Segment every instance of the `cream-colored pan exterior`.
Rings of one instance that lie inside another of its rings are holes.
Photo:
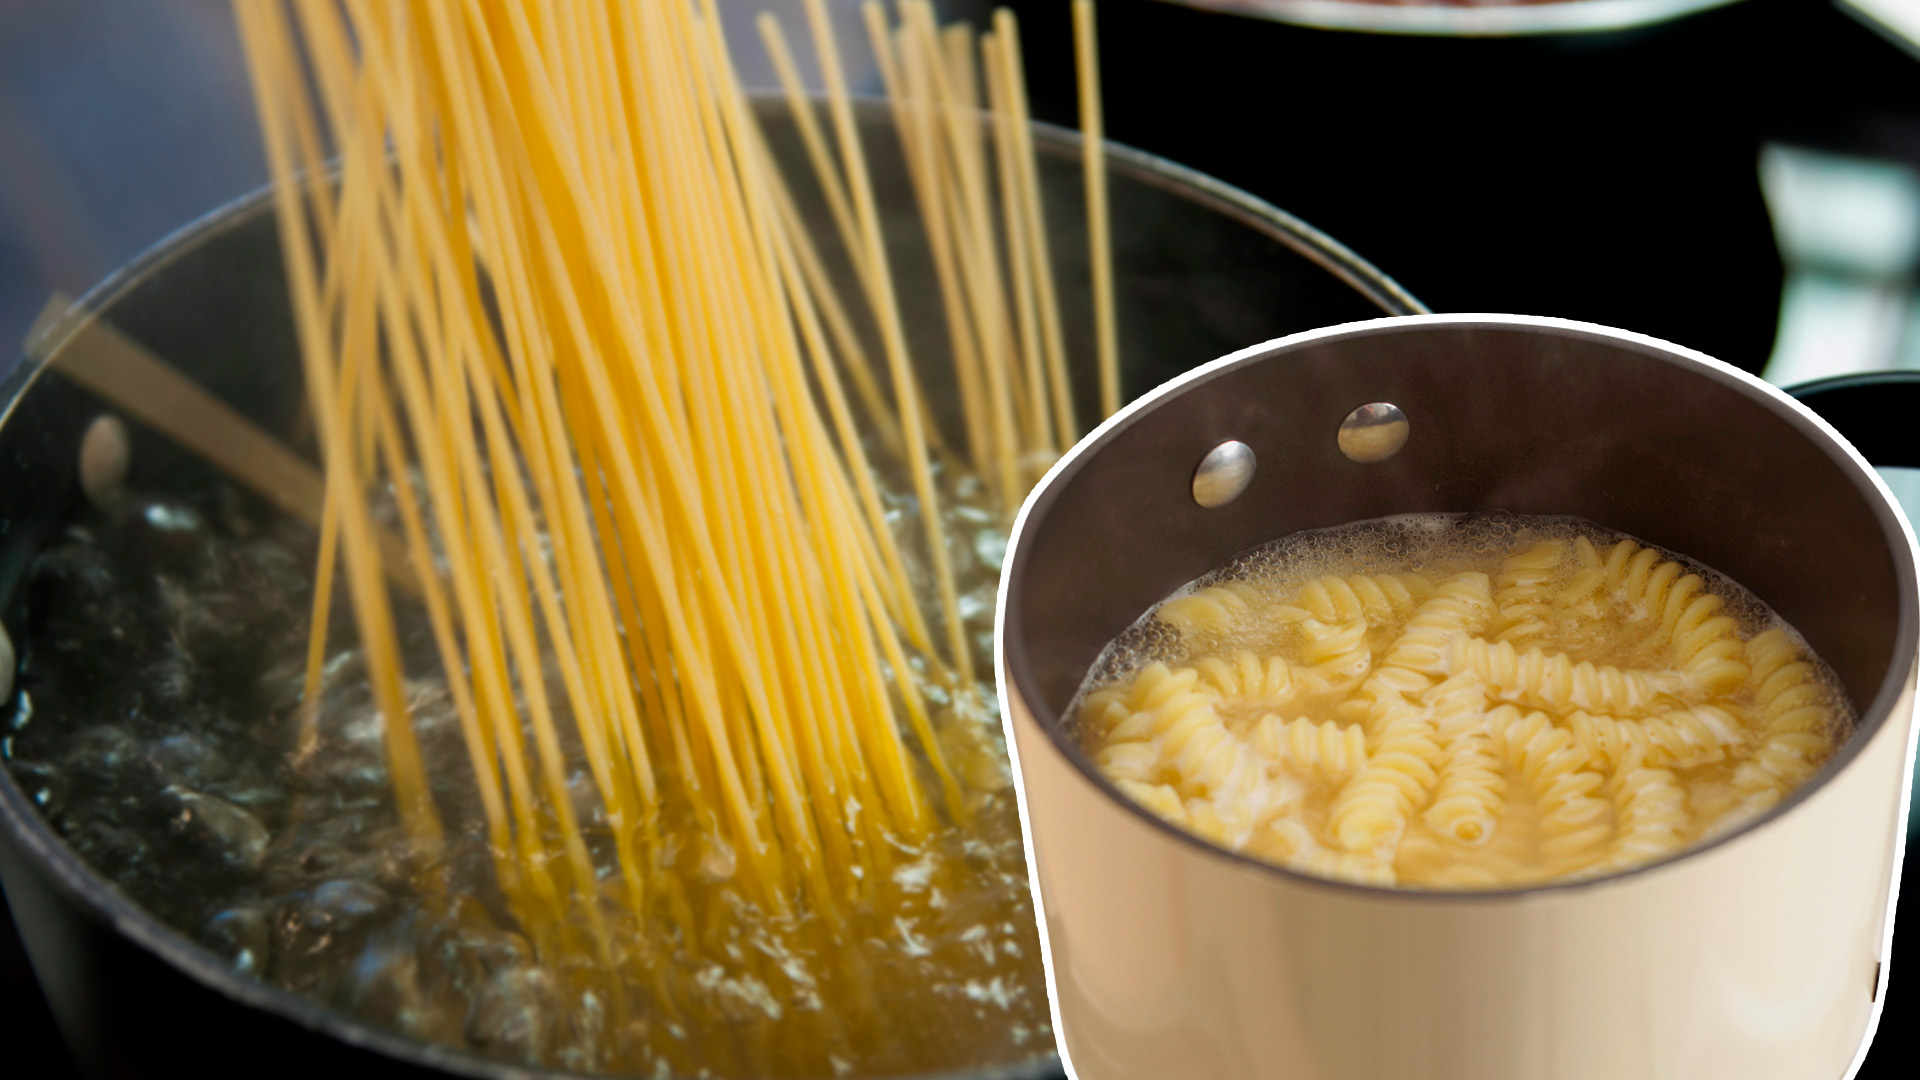
[[[1293,1080],[1819,1080],[1846,1076],[1876,1016],[1913,704],[1911,661],[1906,695],[1863,753],[1792,812],[1699,855],[1611,882],[1480,899],[1346,889],[1266,873],[1183,841],[1114,802],[1066,761],[1016,696],[1011,704],[1063,1057],[1078,1080],[1287,1078]]]
[[[1915,656],[1895,658],[1906,689],[1855,757],[1784,813],[1726,841],[1653,868],[1594,883],[1488,895],[1399,892],[1321,882],[1221,853],[1124,804],[1069,759],[1023,700],[1003,654],[997,672],[1020,786],[1058,1036],[1069,1073],[1081,1080],[1199,1077],[1219,1080],[1840,1080],[1858,1069],[1880,1012],[1914,738]],[[1913,551],[1911,531],[1889,540]]]

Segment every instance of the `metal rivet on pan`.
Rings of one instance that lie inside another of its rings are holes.
[[[1195,471],[1192,482],[1192,497],[1201,507],[1211,509],[1226,505],[1245,492],[1252,480],[1256,464],[1254,451],[1244,442],[1229,440],[1216,446],[1203,457]]]
[[[1340,424],[1337,439],[1340,450],[1351,460],[1361,463],[1376,463],[1390,458],[1403,448],[1408,439],[1410,427],[1404,412],[1397,406],[1388,402],[1375,402],[1355,408]]]
[[[0,625],[0,705],[9,700],[15,675],[16,653],[4,625]]]
[[[81,441],[79,460],[79,479],[84,492],[95,504],[104,504],[119,493],[127,476],[130,460],[130,436],[125,424],[116,416],[104,414],[95,418],[86,430]]]

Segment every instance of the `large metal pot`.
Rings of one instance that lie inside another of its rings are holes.
[[[1651,338],[1584,324],[1520,316],[1453,315],[1385,319],[1302,334],[1240,351],[1147,394],[1082,441],[1031,495],[1017,524],[1000,598],[1000,688],[1019,775],[1062,1047],[1081,1080],[1168,1076],[1469,1080],[1804,1080],[1851,1075],[1877,1023],[1887,977],[1895,872],[1903,850],[1920,611],[1913,532],[1867,461],[1804,405],[1728,365]],[[1858,725],[1819,774],[1761,820],[1666,861],[1598,881],[1477,894],[1398,891],[1321,880],[1215,849],[1124,799],[1096,772],[1062,714],[1102,647],[1169,593],[1246,549],[1294,532],[1399,513],[1494,510],[1581,516],[1697,558],[1752,588],[1830,662],[1859,712]],[[1397,404],[1411,426],[1404,450],[1379,464],[1350,461],[1335,444],[1349,410],[1374,401]],[[1218,510],[1195,503],[1195,465],[1225,439],[1249,444],[1258,464],[1250,490]]]
[[[529,1070],[397,1036],[314,1001],[237,974],[225,960],[143,910],[74,854],[5,769],[0,767],[0,882],[61,1030],[83,1071],[98,1077],[204,1076],[521,1077]],[[269,432],[287,436],[298,412],[300,375],[278,244],[265,196],[256,194],[193,224],[102,285],[48,332],[0,388],[0,624],[19,641],[27,602],[18,585],[35,554],[83,505],[75,471],[83,429],[106,407],[59,376],[47,359],[90,320],[101,320],[155,352]],[[1110,151],[1117,276],[1129,389],[1137,392],[1236,344],[1330,322],[1423,310],[1395,284],[1341,246],[1280,211],[1210,179],[1117,146]],[[867,105],[862,113],[886,225],[919,356],[944,356],[946,336],[906,175],[884,109]],[[1044,127],[1036,132],[1070,339],[1078,355],[1091,356],[1077,136]],[[206,466],[136,425],[129,487],[160,492],[185,490],[215,480]],[[789,163],[804,160],[781,105],[762,107],[776,151]],[[1023,1065],[964,1074],[1008,1080],[1059,1075],[1050,1053]],[[8,678],[0,687],[0,724],[15,713]],[[824,223],[826,210],[802,183],[802,207]],[[951,418],[954,404],[935,401],[935,412]],[[40,714],[36,724],[82,721]]]

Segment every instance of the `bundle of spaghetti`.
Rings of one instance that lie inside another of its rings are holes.
[[[994,491],[1008,519],[1031,483],[1078,437],[1079,427],[1022,71],[1017,20],[1008,10],[996,12],[992,32],[977,37],[968,25],[938,27],[930,0],[900,0],[896,25],[878,0],[868,0],[862,12],[893,115],[934,264],[962,415],[964,458]],[[846,166],[840,168],[804,89],[782,27],[770,13],[759,24],[812,167],[869,307],[880,320],[891,376],[910,370],[903,333],[888,324],[895,306],[867,178],[823,4],[808,0],[808,10],[827,83],[832,128]],[[1117,349],[1105,175],[1091,9],[1075,16],[1083,114],[1088,120],[1085,168],[1102,415],[1118,409]],[[873,397],[862,351],[845,327],[838,300],[823,298],[838,349],[846,353],[863,397]]]
[[[952,709],[980,708],[973,641],[962,622],[931,456],[939,448],[906,339],[870,180],[823,3],[808,0],[837,143],[800,124],[880,338],[884,373],[871,364],[734,75],[714,0],[563,5],[484,0],[410,6],[362,0],[235,0],[276,189],[275,204],[311,408],[327,473],[307,692],[313,708],[338,564],[381,715],[398,811],[422,849],[422,887],[432,889],[442,822],[414,731],[373,503],[391,504],[456,710],[501,889],[520,924],[543,952],[591,952],[608,972],[637,957],[610,921],[665,908],[695,937],[660,839],[665,822],[691,822],[707,855],[701,873],[730,875],[762,910],[840,917],[907,847],[967,812],[918,670]],[[972,336],[963,374],[970,460],[1010,512],[1032,479],[1032,452],[1058,453],[1076,429],[1009,14],[987,44],[1009,251],[996,248],[970,31],[936,28],[930,5],[908,2],[900,30],[876,34],[930,231],[946,238],[947,318]],[[896,448],[919,509],[920,540],[894,534],[853,409],[856,398],[882,445]],[[603,815],[619,898],[605,891],[568,773],[577,752]],[[1166,730],[1187,783],[1213,780],[1201,751]],[[914,585],[931,582],[930,613]]]

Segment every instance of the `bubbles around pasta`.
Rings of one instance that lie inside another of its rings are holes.
[[[1678,555],[1575,518],[1418,514],[1296,534],[1245,555],[1165,600],[1103,652],[1071,710],[1077,733],[1102,773],[1125,795],[1166,820],[1224,848],[1310,873],[1373,884],[1428,888],[1497,888],[1603,875],[1656,861],[1733,828],[1772,807],[1821,766],[1854,719],[1836,680],[1793,630],[1738,583]]]

